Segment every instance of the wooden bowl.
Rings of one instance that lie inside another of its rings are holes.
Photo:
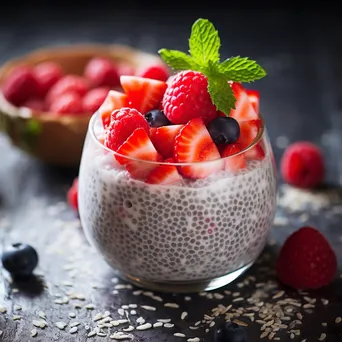
[[[84,141],[88,127],[88,123],[92,113],[76,116],[67,115],[57,116],[50,113],[37,112],[25,107],[16,107],[9,103],[0,91],[0,127],[10,138],[13,145],[25,151],[31,155],[46,163],[58,166],[74,167],[79,165]],[[21,65],[33,66],[46,61],[54,61],[60,64],[66,73],[77,74],[81,75],[87,62],[95,56],[109,58],[118,63],[127,63],[135,69],[160,62],[159,56],[151,54],[123,45],[82,44],[78,45],[48,48],[39,50],[9,61],[0,68],[0,86],[4,79],[17,67]]]

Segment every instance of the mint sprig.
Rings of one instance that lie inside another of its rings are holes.
[[[208,91],[217,109],[223,112],[228,116],[231,109],[235,109],[235,104],[236,100],[232,89],[227,81],[240,82],[253,82],[266,76],[266,72],[257,62],[246,57],[239,57],[241,56],[232,57],[220,62],[220,52],[221,42],[218,32],[210,21],[206,19],[199,19],[193,24],[189,41],[189,54],[176,50],[160,49],[159,53],[163,60],[173,69],[177,71],[184,70],[190,70],[202,72],[208,79]]]

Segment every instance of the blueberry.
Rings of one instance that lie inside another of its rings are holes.
[[[215,330],[214,335],[214,342],[247,342],[247,335],[246,330],[242,327],[235,323],[230,322],[226,322],[221,325]]]
[[[19,243],[14,243],[4,250],[1,259],[3,267],[14,277],[24,278],[30,276],[38,263],[38,255],[35,249],[31,246],[27,244]]]
[[[240,127],[238,123],[234,118],[228,117],[217,117],[208,124],[207,128],[213,140],[217,145],[234,143],[240,136]]]
[[[150,111],[145,114],[145,117],[150,127],[159,127],[163,126],[170,125],[170,122],[164,114],[162,110],[155,109]]]

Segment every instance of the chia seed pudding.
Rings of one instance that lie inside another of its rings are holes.
[[[115,161],[114,154],[105,149],[95,138],[93,134],[88,133],[81,162],[79,182],[79,200],[80,216],[86,236],[109,264],[122,273],[151,282],[190,282],[216,278],[225,275],[253,262],[264,248],[275,213],[277,188],[273,157],[266,134],[262,137],[265,147],[265,158],[261,161],[250,161],[245,169],[234,175],[225,171],[211,175],[205,179],[185,180],[180,185],[167,185],[149,184],[132,178],[124,168]]]

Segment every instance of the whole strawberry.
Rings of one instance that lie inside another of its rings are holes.
[[[277,259],[276,268],[278,279],[284,284],[297,289],[316,289],[330,284],[335,276],[337,269],[337,260],[334,252],[325,238],[317,229],[310,227],[302,227],[291,235],[287,239],[282,247]]]

